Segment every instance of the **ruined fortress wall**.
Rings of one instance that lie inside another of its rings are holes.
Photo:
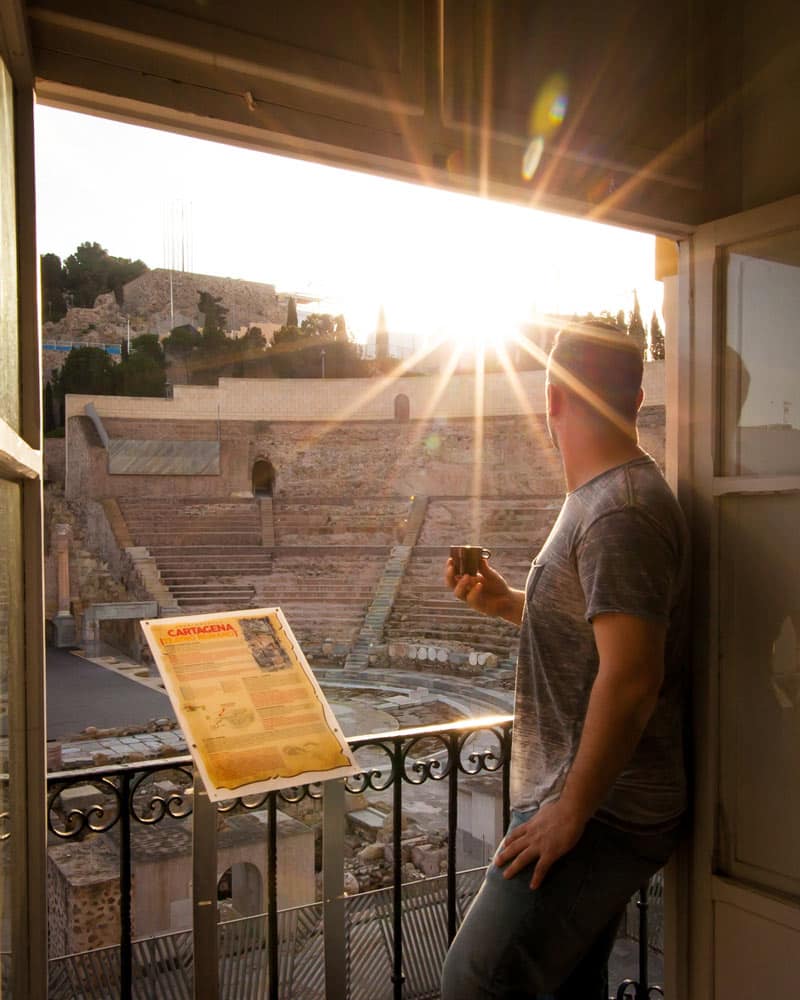
[[[87,417],[72,417],[69,426],[67,496],[116,497],[124,496],[221,498],[250,492],[253,462],[268,458],[276,472],[275,497],[333,498],[424,495],[435,496],[500,496],[553,495],[562,492],[561,463],[549,440],[543,416],[524,417],[487,418],[482,424],[480,460],[475,462],[475,423],[469,419],[403,423],[366,421],[341,424],[254,421],[200,422],[107,418],[104,424],[112,437],[176,440],[190,440],[206,433],[210,440],[220,433],[220,476],[112,476],[107,473],[107,455]],[[663,465],[664,407],[645,408],[640,420],[642,445]]]
[[[518,375],[526,401],[526,412],[504,374],[486,375],[484,398],[485,419],[476,432],[474,376],[455,376],[441,393],[436,377],[401,378],[390,383],[379,380],[220,380],[219,387],[177,387],[175,400],[103,396],[67,396],[67,497],[165,496],[219,498],[251,492],[251,470],[256,459],[268,459],[276,470],[276,496],[462,496],[466,495],[511,496],[560,492],[561,466],[547,436],[544,413],[544,372],[525,372]],[[111,438],[175,441],[220,440],[220,474],[207,476],[108,475],[108,455],[90,421],[83,415],[87,402],[93,402]],[[639,419],[643,445],[663,464],[663,362],[645,368],[646,408]],[[411,421],[394,421],[394,397],[401,391],[411,399]],[[352,403],[363,394],[373,394],[358,408]],[[476,433],[479,461],[475,461]]]
[[[286,320],[287,296],[278,294],[273,285],[223,277],[172,271],[172,309],[170,305],[170,271],[156,268],[148,271],[124,285],[122,306],[118,304],[113,292],[98,295],[92,308],[72,307],[61,320],[43,324],[43,341],[45,345],[76,346],[120,345],[126,339],[129,321],[132,337],[144,333],[155,333],[164,338],[174,326],[190,323],[201,328],[205,320],[198,308],[199,292],[205,291],[220,298],[228,311],[227,329],[238,332],[255,324],[267,336]],[[42,350],[43,378],[50,382],[54,370],[64,364],[67,355],[66,350],[51,349]],[[120,355],[110,355],[115,362],[120,361]]]
[[[101,417],[138,418],[145,415],[151,420],[292,421],[393,421],[395,416],[395,399],[402,394],[409,399],[411,421],[430,418],[457,419],[474,419],[476,408],[476,380],[473,374],[453,375],[443,387],[438,376],[407,376],[394,379],[220,379],[217,387],[175,386],[173,400],[110,396],[68,396],[66,408],[67,419],[83,413],[87,402],[93,402]],[[541,371],[517,372],[513,381],[504,373],[487,373],[479,390],[485,416],[512,416],[545,413],[545,373]],[[664,362],[655,362],[645,366],[644,386],[647,406],[664,405]],[[515,391],[515,384],[520,388],[522,401]]]

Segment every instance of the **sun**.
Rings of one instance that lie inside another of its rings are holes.
[[[523,318],[516,315],[509,309],[498,308],[496,301],[477,302],[471,299],[468,308],[459,308],[449,315],[440,330],[440,337],[454,344],[464,353],[476,354],[501,351],[517,338]]]

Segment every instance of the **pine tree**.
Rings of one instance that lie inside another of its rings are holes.
[[[288,300],[287,309],[287,316],[285,326],[296,328],[299,326],[297,312],[296,303],[294,297],[290,296]]]
[[[205,291],[199,291],[198,310],[204,317],[203,335],[206,340],[211,341],[225,337],[228,310],[222,303],[221,297],[213,295]]]
[[[634,305],[628,325],[628,335],[636,342],[644,357],[646,350],[646,335],[644,325],[641,316],[640,306],[638,296],[638,292],[634,289]]]
[[[650,356],[653,361],[662,360],[665,358],[665,337],[657,316],[655,310],[652,314],[650,326]]]

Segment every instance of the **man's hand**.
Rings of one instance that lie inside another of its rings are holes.
[[[599,658],[599,667],[591,692],[578,750],[558,800],[545,805],[526,822],[515,828],[506,837],[495,859],[497,866],[507,865],[502,875],[509,879],[528,865],[536,863],[530,887],[537,890],[552,865],[577,844],[589,819],[602,804],[614,781],[631,756],[655,707],[663,677],[666,626],[658,621],[629,615],[608,613],[594,618],[593,627]]]
[[[586,819],[574,812],[558,800],[544,805],[531,818],[508,833],[494,859],[495,864],[499,867],[508,864],[503,873],[505,879],[514,877],[520,870],[535,862],[533,874],[530,884],[531,889],[538,889],[552,865],[561,857],[574,848],[584,831]]]
[[[455,576],[453,559],[449,558],[446,565],[445,582],[457,598],[465,602],[474,610],[490,616],[503,618],[517,625],[521,623],[524,600],[523,592],[512,589],[503,577],[490,567],[486,559],[482,557],[479,574],[473,576],[469,575]]]

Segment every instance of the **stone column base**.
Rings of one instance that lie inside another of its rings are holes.
[[[63,613],[59,613],[54,616],[51,621],[52,627],[52,635],[53,645],[57,648],[62,648],[75,647],[78,645],[76,637],[75,619],[71,614]]]

